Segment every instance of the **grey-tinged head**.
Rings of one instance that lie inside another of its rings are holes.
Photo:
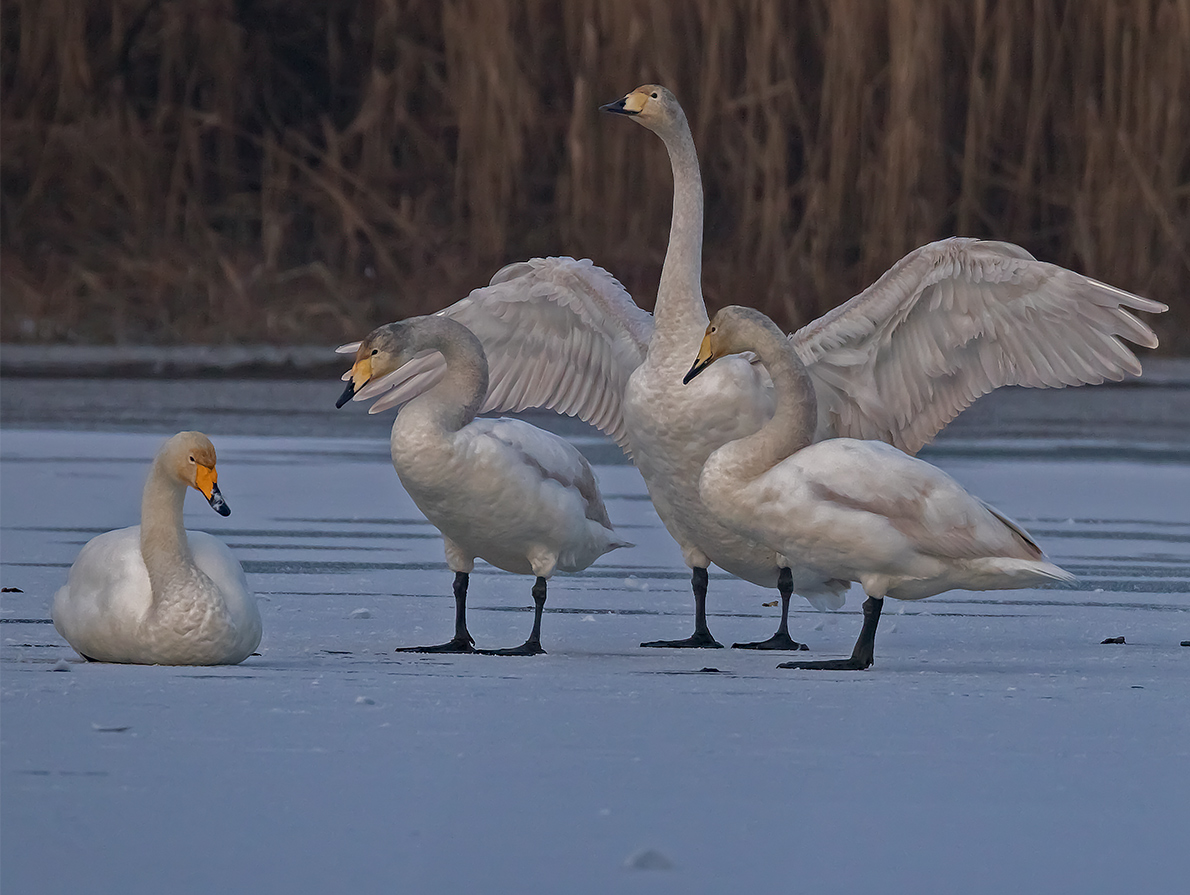
[[[346,388],[336,403],[340,409],[369,381],[387,376],[426,351],[439,350],[449,366],[472,368],[482,382],[483,395],[487,388],[487,364],[481,343],[469,329],[453,319],[439,315],[427,315],[381,326],[374,330],[360,343]]]
[[[686,384],[717,360],[730,355],[754,351],[764,361],[769,360],[774,346],[785,348],[788,343],[786,336],[775,323],[764,314],[754,309],[741,306],[728,306],[718,311],[707,327],[695,361],[683,380]]]
[[[683,109],[672,92],[660,85],[648,84],[638,87],[618,100],[599,107],[601,111],[627,116],[663,137],[689,127]]]
[[[177,434],[165,442],[155,458],[155,463],[168,474],[185,485],[200,491],[215,511],[224,516],[230,515],[230,509],[224,500],[217,485],[216,454],[214,446],[205,434],[195,431],[185,431]]]

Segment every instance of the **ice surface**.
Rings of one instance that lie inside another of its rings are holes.
[[[944,442],[928,457],[1029,529],[1055,561],[1081,576],[1077,589],[948,594],[920,603],[887,603],[874,668],[864,673],[778,671],[784,653],[640,650],[639,641],[690,633],[689,574],[647,500],[639,475],[601,441],[578,433],[598,472],[613,521],[638,548],[611,553],[584,574],[553,579],[543,627],[544,657],[395,655],[393,647],[448,639],[454,607],[439,538],[403,493],[388,463],[385,420],[352,421],[347,438],[307,421],[308,437],[271,437],[268,418],[210,433],[219,452],[220,486],[234,513],[224,520],[191,494],[185,521],[230,543],[258,594],[265,628],[259,656],[229,668],[121,667],[81,663],[48,623],[50,601],[81,544],[98,532],[136,522],[146,463],[169,430],[159,420],[129,424],[149,432],[93,432],[62,417],[0,434],[1,584],[24,590],[0,596],[0,772],[3,893],[385,893],[1073,892],[1181,891],[1190,875],[1190,650],[1178,645],[1190,635],[1190,460],[1184,441],[1138,436],[1126,446],[1086,434],[1079,452],[1045,429],[1046,410],[1028,430],[997,439],[993,425]],[[520,644],[531,626],[530,580],[479,566],[471,581],[471,631],[483,648]],[[771,593],[712,571],[709,624],[721,642],[762,639],[777,626]],[[817,656],[846,655],[860,626],[855,593],[842,612],[822,614],[797,600],[790,628]],[[211,393],[194,382],[196,416]]]

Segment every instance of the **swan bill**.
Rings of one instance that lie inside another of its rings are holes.
[[[336,408],[340,409],[353,398],[356,390],[354,383],[351,379],[349,379],[343,392],[336,402]]]
[[[211,493],[208,498],[208,502],[214,510],[222,516],[230,516],[231,512],[230,508],[224,499],[217,485],[213,484]]]
[[[687,384],[715,361],[717,357],[711,346],[709,331],[704,337],[701,343],[697,357],[689,370],[683,379],[683,384]]]
[[[341,409],[355,395],[356,391],[364,385],[372,378],[371,355],[367,355],[354,364],[347,380],[347,384],[341,396],[336,402],[336,408]]]
[[[600,111],[631,116],[640,114],[647,98],[644,94],[635,91],[618,100],[599,106]]]
[[[223,516],[229,516],[231,511],[220,492],[217,483],[217,473],[215,467],[209,467],[199,464],[196,471],[195,486],[203,495],[214,510]]]

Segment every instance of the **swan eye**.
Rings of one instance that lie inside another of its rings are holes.
[[[191,463],[196,462],[194,457],[190,455],[189,460]]]
[[[717,327],[713,326],[711,326],[709,332],[713,334],[713,333],[717,332]]]
[[[655,99],[659,98],[659,94],[657,92],[653,92],[651,95],[652,98]]]
[[[378,349],[376,349],[374,348],[371,353],[372,356],[374,356],[378,354]]]

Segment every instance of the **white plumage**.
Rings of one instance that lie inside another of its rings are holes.
[[[477,557],[512,573],[534,575],[535,624],[529,639],[519,648],[495,651],[504,654],[540,653],[540,622],[546,596],[546,582],[556,571],[579,572],[608,551],[631,544],[615,536],[593,473],[585,458],[566,440],[519,420],[474,418],[488,390],[488,369],[480,342],[466,327],[444,316],[411,318],[376,330],[360,343],[341,405],[372,378],[387,376],[429,349],[444,360],[434,385],[406,403],[393,424],[390,443],[393,464],[409,496],[444,536],[447,565],[455,572],[456,632],[451,642],[417,651],[471,652],[473,641],[466,627],[465,606],[468,578]]]
[[[184,665],[237,664],[253,653],[261,640],[261,619],[240,564],[224,544],[205,532],[185,530],[182,525],[182,504],[187,487],[199,489],[220,514],[229,513],[216,484],[214,447],[203,433],[182,432],[167,441],[156,455],[144,490],[141,525],[100,534],[84,546],[71,568],[67,582],[55,595],[52,612],[55,627],[79,654],[94,661],[143,664]]]
[[[850,661],[790,664],[786,668],[867,668],[871,663],[880,604],[885,596],[916,601],[955,588],[982,590],[1017,588],[1074,577],[1042,558],[1041,550],[1017,524],[971,495],[944,472],[885,443],[840,437],[811,443],[817,414],[813,390],[806,387],[808,374],[785,336],[763,315],[749,308],[727,307],[712,319],[687,382],[721,357],[744,351],[754,351],[771,375],[778,396],[775,415],[755,433],[724,445],[711,454],[700,476],[700,493],[708,510],[733,529],[775,551],[794,591],[812,591],[831,580],[860,583],[870,598],[865,629]]]
[[[439,313],[465,323],[482,341],[493,372],[483,411],[539,406],[569,413],[595,424],[628,450],[641,471],[658,512],[694,572],[696,629],[692,638],[653,645],[718,646],[705,623],[706,566],[711,562],[758,585],[774,586],[780,573],[775,553],[720,524],[698,497],[698,477],[708,456],[719,446],[757,430],[773,412],[772,384],[764,370],[741,357],[722,361],[686,388],[680,382],[708,322],[700,281],[703,221],[702,185],[693,140],[681,106],[666,88],[647,84],[604,109],[629,116],[659,135],[669,151],[674,177],[674,211],[654,317],[639,309],[612,275],[586,261],[551,257],[508,265],[489,284]],[[1162,312],[1165,306],[1048,263],[1011,244],[953,237],[911,251],[867,290],[789,336],[808,372],[819,408],[815,437],[879,438],[913,453],[979,396],[1005,384],[1041,387],[1096,383],[1139,374],[1140,364],[1123,340],[1155,348],[1157,336],[1130,311]],[[397,380],[379,381],[360,398],[384,395],[374,408],[392,406],[420,392],[440,375],[441,359],[431,354],[408,365]],[[804,594],[820,607],[842,605],[842,587]],[[778,638],[747,646],[795,648],[798,644]]]

